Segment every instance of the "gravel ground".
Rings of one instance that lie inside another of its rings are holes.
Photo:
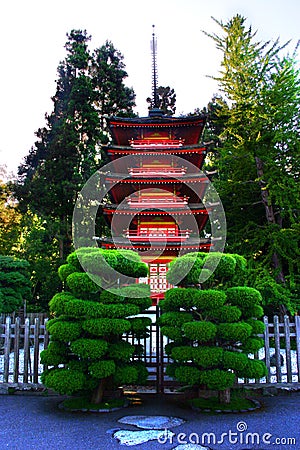
[[[176,448],[187,449],[193,447],[187,445],[190,441],[199,443],[214,450],[223,449],[237,450],[252,449],[300,449],[299,408],[300,392],[282,392],[277,396],[260,398],[262,409],[256,412],[214,415],[197,413],[177,402],[170,396],[141,395],[142,401],[141,405],[124,409],[107,414],[67,413],[58,409],[58,405],[62,398],[58,396],[45,397],[34,395],[6,395],[0,396],[0,411],[1,417],[0,440],[0,449],[19,450],[32,450],[99,450],[128,448],[112,436],[119,430],[127,430],[138,431],[138,427],[117,421],[124,416],[140,415],[155,416],[160,415],[184,419],[183,424],[170,429],[174,434],[172,442],[160,443],[154,440],[131,447],[144,450],[153,449],[167,450]],[[296,440],[288,443],[289,438]]]

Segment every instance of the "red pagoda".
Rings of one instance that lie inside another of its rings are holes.
[[[112,239],[101,240],[102,247],[111,248],[134,249],[138,251],[143,261],[149,264],[149,279],[140,281],[149,282],[154,304],[161,298],[169,287],[166,278],[169,263],[177,256],[192,251],[209,251],[211,241],[202,236],[208,217],[208,211],[201,202],[209,179],[201,171],[207,150],[200,142],[207,116],[202,115],[183,117],[166,116],[158,107],[154,34],[153,36],[153,94],[152,107],[149,111],[149,116],[140,118],[122,118],[114,117],[108,120],[112,141],[105,149],[115,171],[106,174],[106,183],[111,202],[104,205],[103,212],[112,230]]]

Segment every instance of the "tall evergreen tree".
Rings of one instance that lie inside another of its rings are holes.
[[[283,46],[277,41],[273,44],[256,42],[251,27],[246,28],[246,18],[237,15],[225,24],[217,21],[224,35],[209,35],[223,53],[222,69],[217,79],[228,106],[220,109],[219,114],[223,119],[225,128],[221,136],[223,144],[219,150],[219,157],[217,163],[220,175],[218,188],[226,210],[228,223],[228,242],[231,250],[252,258],[255,263],[254,281],[261,284],[259,288],[274,302],[270,307],[278,307],[283,314],[288,309],[293,310],[290,293],[299,283],[299,260],[296,256],[299,246],[299,235],[298,230],[300,202],[299,180],[300,132],[299,126],[300,112],[300,79],[299,72],[296,68],[295,55],[282,55]]]
[[[45,127],[37,131],[38,140],[19,169],[19,181],[15,189],[21,206],[25,211],[28,206],[46,221],[50,236],[54,237],[59,243],[59,255],[63,260],[70,251],[73,210],[77,195],[91,175],[99,168],[101,157],[101,144],[105,139],[103,114],[113,114],[126,111],[130,113],[134,104],[134,94],[132,90],[125,87],[121,80],[127,75],[121,62],[123,57],[110,43],[109,48],[111,52],[108,59],[104,53],[98,52],[92,56],[88,48],[90,38],[85,30],[72,30],[67,36],[66,49],[67,55],[64,61],[58,66],[58,76],[56,92],[52,99],[54,105],[52,114],[46,116],[47,123]],[[104,90],[107,103],[106,108],[99,109],[99,93]],[[109,73],[110,78],[105,84],[100,75],[105,70]]]

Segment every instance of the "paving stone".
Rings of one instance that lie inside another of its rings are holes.
[[[132,446],[142,444],[148,442],[152,440],[157,440],[157,442],[159,438],[167,439],[171,439],[175,434],[168,430],[147,430],[137,431],[125,430],[121,430],[114,433],[113,437],[118,440],[121,445]]]
[[[135,416],[125,416],[117,421],[124,424],[133,425],[139,428],[154,430],[158,430],[167,429],[181,425],[185,422],[183,419],[174,417],[162,416],[156,416],[139,415]]]

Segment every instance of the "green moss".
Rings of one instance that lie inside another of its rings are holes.
[[[255,406],[255,405],[251,400],[244,398],[232,398],[229,404],[220,403],[218,397],[211,397],[209,398],[196,398],[189,401],[190,405],[195,408],[202,410],[221,411],[226,411],[230,410],[235,411],[246,410]]]

